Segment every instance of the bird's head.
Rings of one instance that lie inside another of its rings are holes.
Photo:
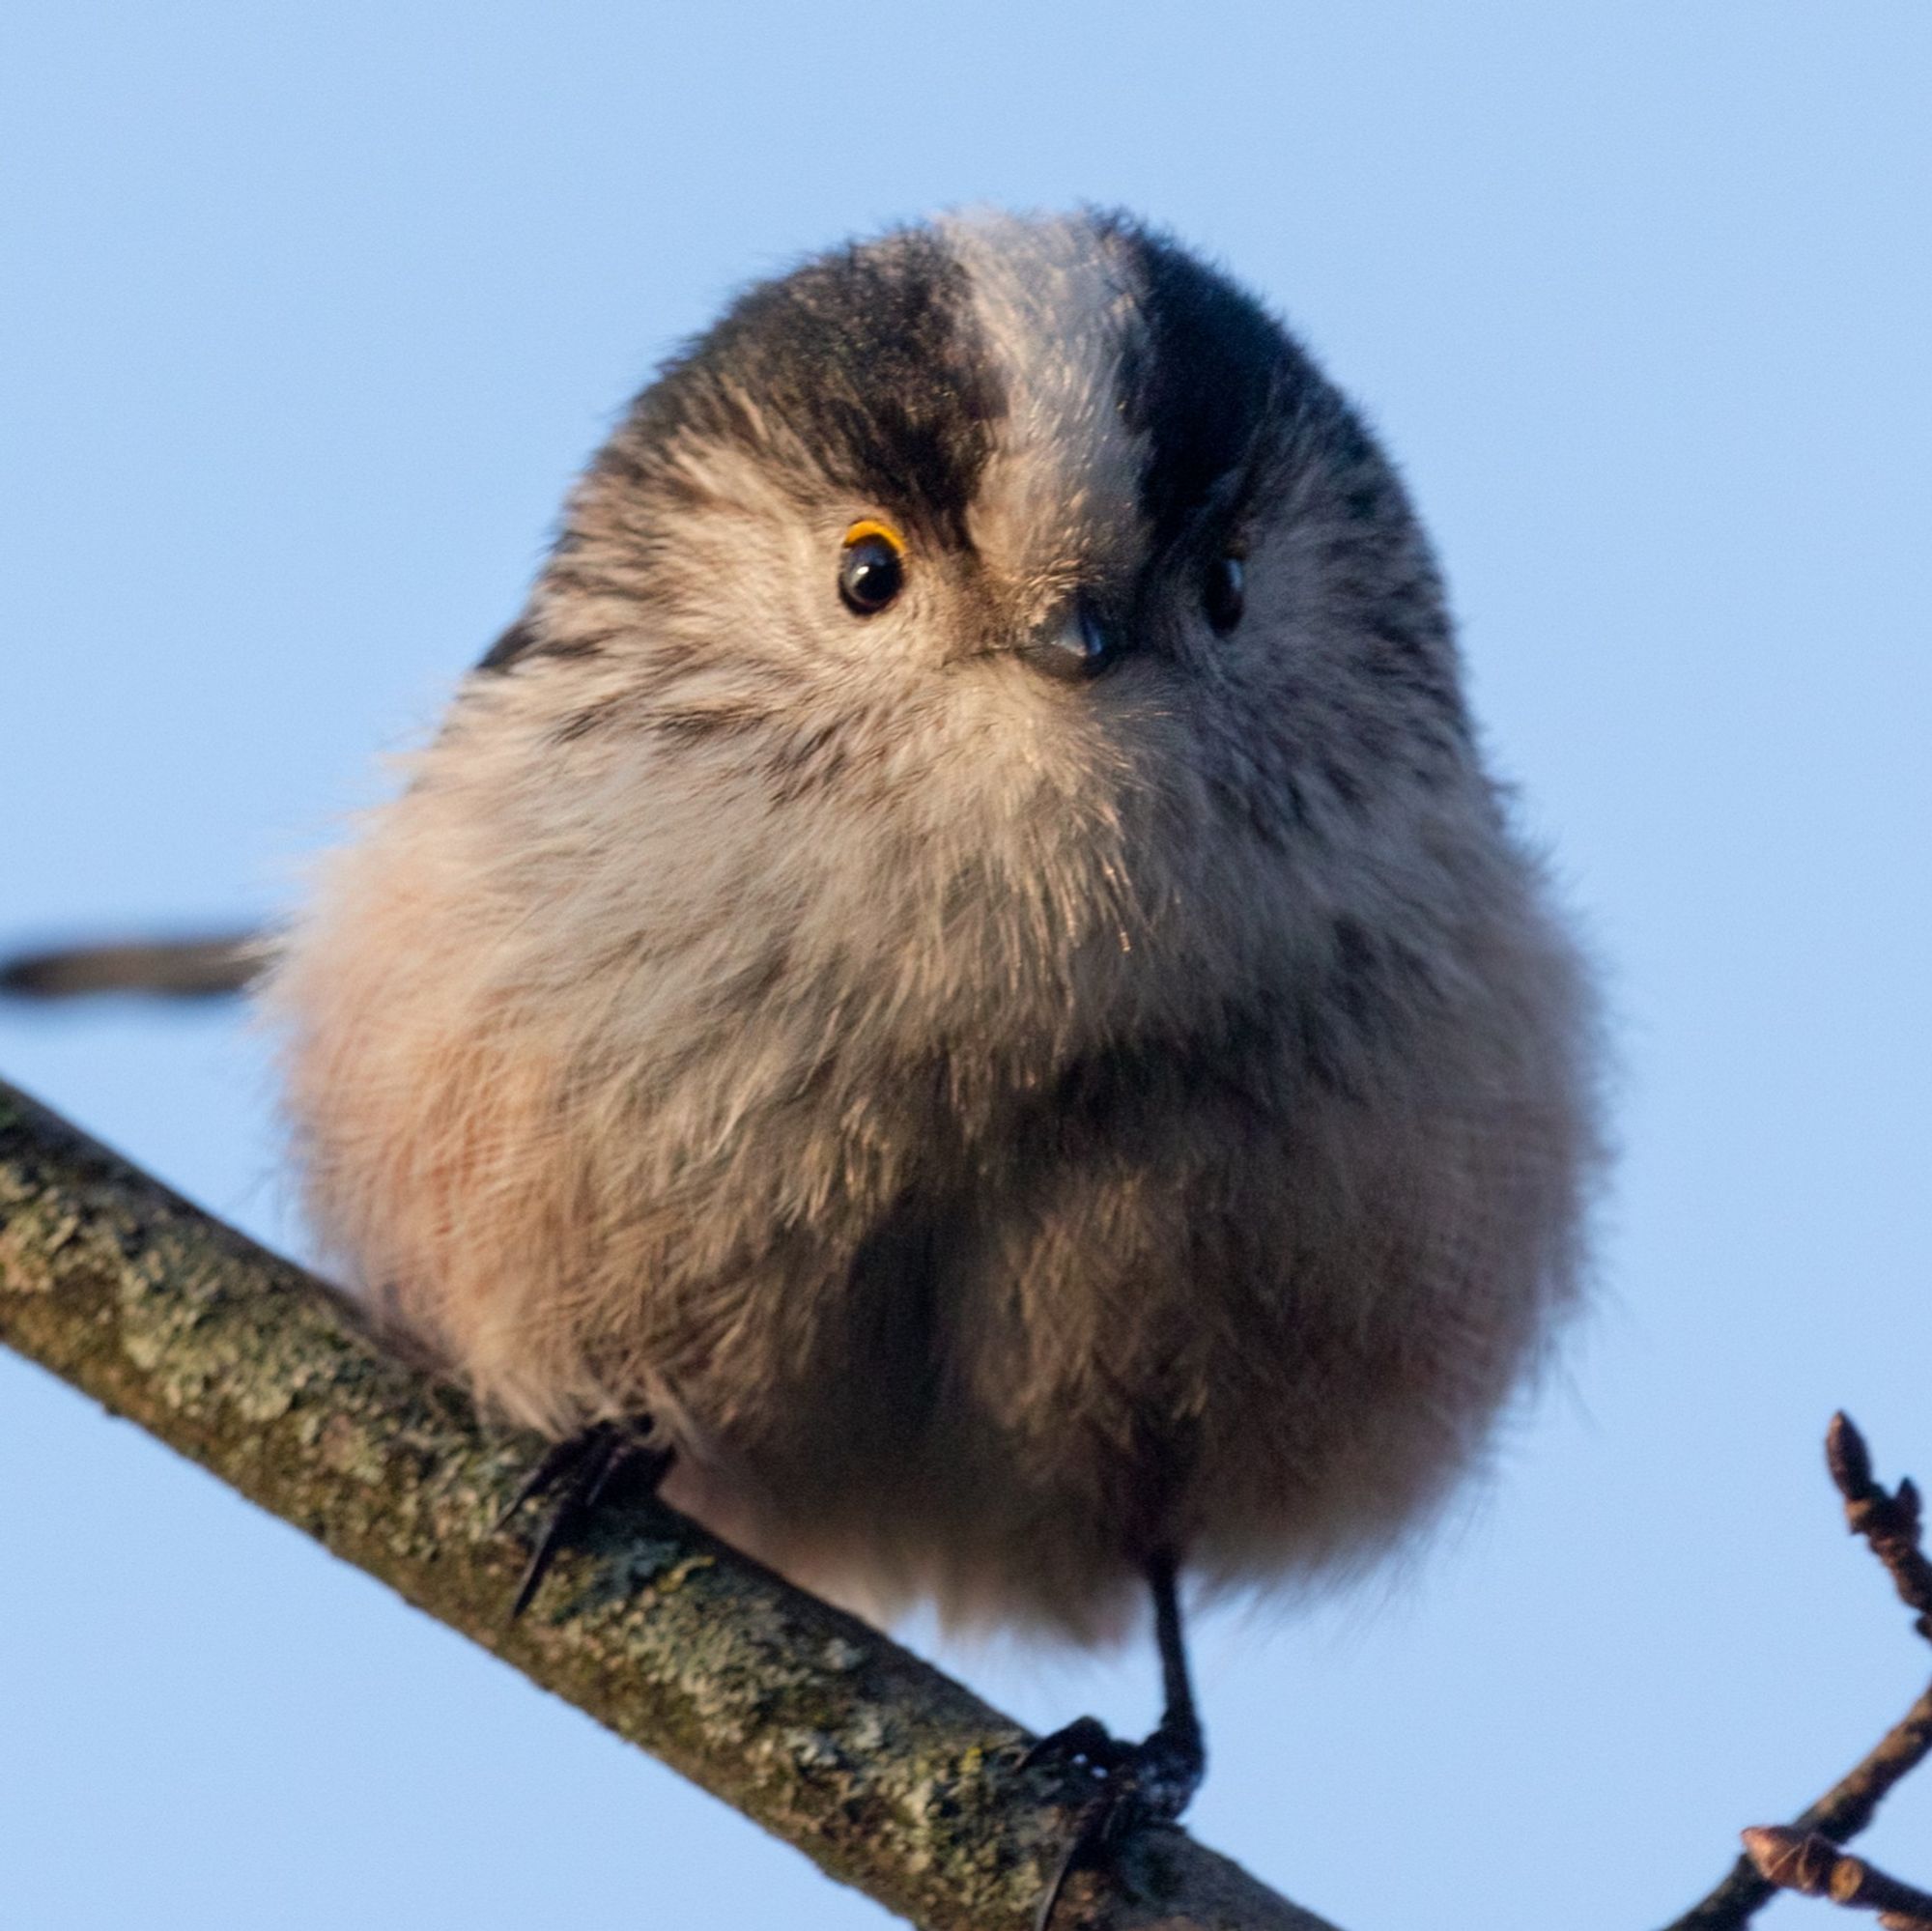
[[[644,391],[585,475],[526,615],[486,659],[453,728],[514,724],[553,775],[575,764],[607,803],[628,789],[635,837],[681,845],[639,891],[771,895],[776,923],[821,934],[822,965],[914,958],[924,988],[981,999],[1033,994],[1064,1010],[1170,1004],[1205,974],[1235,996],[1281,975],[1287,951],[1331,956],[1334,921],[1423,890],[1435,844],[1489,817],[1436,574],[1399,480],[1353,412],[1282,327],[1247,294],[1171,241],[1115,215],[958,217],[836,251],[748,292]],[[627,839],[607,826],[603,848],[619,864]],[[1081,975],[1107,998],[1068,997]]]

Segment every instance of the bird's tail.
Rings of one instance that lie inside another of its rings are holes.
[[[232,995],[244,989],[268,965],[270,952],[269,935],[258,930],[188,938],[103,943],[22,952],[0,959],[0,995],[47,1001],[101,993],[135,993],[181,999]]]

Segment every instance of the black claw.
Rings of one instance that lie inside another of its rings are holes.
[[[620,1452],[615,1430],[606,1423],[549,1452],[526,1485],[531,1495],[558,1487],[560,1493],[538,1533],[510,1607],[509,1621],[520,1617],[534,1597],[558,1552],[582,1524],[594,1498],[604,1489],[613,1458]]]
[[[555,1486],[573,1464],[584,1457],[589,1443],[601,1431],[594,1429],[552,1443],[520,1486],[493,1525],[493,1533],[501,1533],[528,1501]]]
[[[1071,1839],[1058,1863],[1044,1891],[1034,1921],[1033,1931],[1048,1931],[1067,1880],[1074,1870],[1085,1863],[1094,1847],[1090,1827],[1094,1813],[1091,1810]]]
[[[1148,1576],[1154,1599],[1156,1633],[1166,1690],[1166,1707],[1160,1725],[1140,1745],[1122,1745],[1091,1717],[1080,1718],[1032,1746],[1022,1758],[1022,1767],[1040,1761],[1082,1762],[1104,1780],[1099,1793],[1083,1808],[1068,1844],[1055,1867],[1036,1915],[1033,1931],[1048,1931],[1068,1878],[1077,1870],[1106,1862],[1128,1837],[1145,1826],[1173,1823],[1180,1815],[1198,1788],[1205,1771],[1205,1745],[1189,1681],[1181,1632],[1177,1563],[1163,1556],[1148,1564]]]
[[[555,1490],[558,1497],[538,1533],[509,1610],[508,1620],[515,1621],[530,1604],[559,1551],[568,1545],[617,1483],[654,1491],[669,1466],[670,1451],[644,1443],[645,1425],[605,1421],[550,1447],[500,1517],[497,1528],[505,1526],[526,1502]]]
[[[1102,1775],[1124,1762],[1133,1754],[1133,1746],[1114,1737],[1096,1718],[1086,1715],[1037,1740],[1022,1753],[1018,1768],[1027,1770],[1041,1766],[1083,1766]]]
[[[1105,1766],[1105,1787],[1082,1811],[1067,1847],[1054,1869],[1036,1915],[1034,1931],[1048,1931],[1067,1881],[1074,1872],[1106,1862],[1132,1834],[1146,1826],[1171,1823],[1180,1815],[1201,1781],[1206,1760],[1198,1734],[1164,1724],[1139,1746],[1121,1745],[1091,1718],[1083,1718],[1055,1736],[1064,1737],[1091,1724],[1111,1746],[1115,1761]]]

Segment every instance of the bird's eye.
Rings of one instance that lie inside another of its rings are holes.
[[[844,536],[838,578],[839,594],[848,609],[861,617],[874,615],[895,600],[903,585],[905,567],[904,543],[897,533],[885,524],[868,520],[853,524]]]
[[[1239,623],[1244,608],[1245,570],[1242,556],[1230,551],[1215,557],[1208,564],[1203,587],[1203,608],[1209,624],[1217,634],[1227,635]]]

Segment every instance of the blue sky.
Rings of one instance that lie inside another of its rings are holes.
[[[1886,1469],[1929,1473],[1932,835],[1931,15],[1919,4],[1010,6],[881,13],[753,7],[67,5],[11,23],[0,71],[0,238],[11,289],[1,321],[0,942],[268,912],[517,606],[568,478],[654,363],[741,282],[853,231],[956,203],[1128,205],[1221,257],[1291,318],[1399,454],[1442,549],[1491,743],[1606,963],[1620,1039],[1619,1178],[1605,1222],[1597,1310],[1464,1515],[1401,1573],[1350,1597],[1208,1620],[1198,1646],[1213,1760],[1196,1829],[1350,1931],[1419,1922],[1640,1931],[1676,1914],[1726,1862],[1737,1827],[1793,1811],[1849,1765],[1917,1692],[1925,1663],[1887,1588],[1837,1524],[1817,1440],[1838,1404],[1867,1425]],[[864,1926],[881,1915],[703,1797],[35,1371],[0,1358],[0,1905],[23,1927],[502,1927],[582,1921]],[[299,1246],[280,1172],[264,1051],[236,1016],[125,1008],[0,1016],[0,1069],[251,1231]],[[940,1660],[1038,1724],[1092,1707],[1134,1731],[1153,1716],[1152,1664],[942,1650]],[[1872,1833],[1873,1855],[1932,1881],[1932,1777]]]

